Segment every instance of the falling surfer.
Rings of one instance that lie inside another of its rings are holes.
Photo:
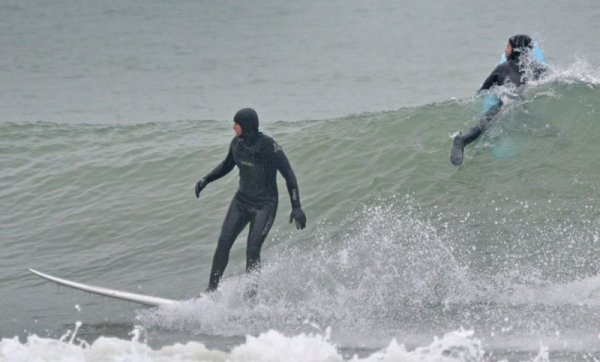
[[[519,87],[531,80],[538,80],[547,70],[543,56],[539,48],[535,48],[532,40],[528,35],[521,34],[510,37],[504,53],[505,58],[492,72],[483,83],[478,93],[496,87],[512,85],[514,87]],[[477,125],[467,130],[464,134],[460,133],[454,137],[450,158],[452,164],[458,166],[462,164],[464,156],[464,147],[477,139],[494,121],[497,117],[502,107],[503,103],[499,98],[494,97],[492,101],[488,106],[483,117],[479,120]]]

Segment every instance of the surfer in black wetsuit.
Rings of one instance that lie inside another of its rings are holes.
[[[516,87],[526,83],[530,78],[537,79],[546,71],[546,67],[542,64],[534,60],[530,56],[530,52],[533,48],[533,43],[531,37],[521,34],[513,36],[509,40],[505,52],[507,60],[496,67],[484,82],[478,92],[492,88],[494,86],[501,86],[510,83]],[[464,135],[459,133],[454,139],[450,159],[452,164],[457,166],[462,164],[464,156],[464,147],[478,138],[492,123],[500,111],[502,104],[501,100],[486,112],[483,118],[479,120],[478,124],[467,131]]]
[[[306,217],[301,207],[296,177],[281,146],[271,138],[258,131],[259,123],[258,116],[254,109],[244,107],[234,115],[234,128],[236,135],[231,142],[226,159],[196,184],[195,193],[197,198],[206,185],[228,174],[236,165],[239,169],[239,187],[231,203],[223,224],[216,251],[214,255],[207,291],[213,291],[217,289],[219,281],[228,263],[230,250],[235,240],[248,223],[250,225],[246,253],[246,272],[252,272],[259,268],[261,247],[275,219],[278,202],[278,192],[276,180],[278,170],[285,179],[292,207],[289,222],[295,221],[297,229],[305,229]],[[255,289],[248,292],[252,295],[256,293]]]

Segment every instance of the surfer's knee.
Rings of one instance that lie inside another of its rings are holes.
[[[221,251],[225,251],[229,252],[229,251],[233,245],[234,241],[235,241],[235,237],[229,233],[225,233],[220,234],[218,241],[217,248],[217,252]]]

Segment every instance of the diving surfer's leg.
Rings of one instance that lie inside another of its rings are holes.
[[[478,125],[471,128],[464,134],[460,135],[462,140],[463,140],[464,146],[465,146],[471,143],[477,139],[483,132],[481,124],[478,124]]]
[[[497,116],[501,109],[501,106],[491,108],[488,112],[486,112],[483,118],[479,120],[478,127],[480,128],[481,132],[482,133],[486,131],[494,122],[496,120]]]
[[[477,126],[470,128],[464,135],[459,133],[453,140],[453,145],[451,151],[451,155],[450,159],[452,164],[458,166],[462,164],[464,157],[464,147],[470,143],[474,141],[482,134],[482,130],[479,124]]]
[[[256,273],[260,268],[260,254],[262,246],[272,226],[275,219],[277,207],[277,203],[272,203],[264,206],[259,209],[255,210],[254,216],[250,223],[250,227],[248,237],[246,253],[246,271],[249,273]],[[256,279],[253,279],[249,285],[245,293],[245,298],[252,300],[255,298],[258,285],[257,284]]]
[[[457,166],[462,164],[464,157],[464,147],[477,139],[491,124],[495,120],[495,116],[499,113],[501,107],[494,107],[488,111],[482,119],[480,119],[477,125],[469,129],[464,135],[459,133],[454,139],[451,151],[451,163]]]
[[[217,289],[219,281],[228,263],[230,251],[235,240],[250,220],[250,215],[246,209],[234,198],[231,203],[223,224],[217,247],[214,256],[207,291],[213,291]]]

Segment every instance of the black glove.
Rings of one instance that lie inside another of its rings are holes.
[[[198,181],[195,187],[195,194],[198,199],[201,191],[205,188],[208,183],[206,179],[204,178],[202,178],[202,179]]]
[[[294,207],[291,212],[289,221],[291,224],[294,219],[296,221],[295,222],[297,229],[304,229],[306,225],[306,217],[301,207]]]

